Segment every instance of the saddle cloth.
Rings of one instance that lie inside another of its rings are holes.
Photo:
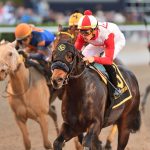
[[[118,97],[114,98],[114,101],[112,109],[117,108],[119,106],[132,98],[132,95],[130,90],[126,82],[119,69],[115,63],[113,63],[113,67],[115,68],[117,77],[117,84],[118,82],[117,86],[120,90],[121,88],[121,95]]]
[[[127,101],[131,99],[132,97],[130,90],[126,82],[121,73],[119,69],[115,63],[113,63],[113,67],[115,68],[116,72],[117,81],[118,85],[117,86],[121,91],[121,95],[118,97],[110,97],[111,103],[111,108],[114,109],[125,103]],[[103,65],[98,64],[100,65],[98,68],[98,65],[93,65],[96,67],[89,67],[91,68],[97,72],[104,83],[108,86],[108,76],[106,72],[105,73],[103,68],[105,68],[101,66]],[[110,90],[114,87],[108,88],[109,90],[109,92],[111,92]]]

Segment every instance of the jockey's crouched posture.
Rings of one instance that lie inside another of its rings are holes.
[[[81,17],[78,23],[78,28],[80,32],[79,33],[76,41],[75,44],[76,49],[81,50],[84,56],[84,61],[88,61],[89,63],[93,63],[93,62],[104,65],[105,68],[109,75],[111,81],[117,88],[117,83],[116,72],[112,65],[113,61],[121,50],[122,50],[125,45],[125,37],[116,24],[107,22],[102,23],[98,22],[96,18],[93,16],[91,11],[90,10],[86,10],[83,17]],[[122,93],[118,91],[120,90],[118,89],[114,89],[114,96],[118,96]],[[88,43],[87,47],[84,43]],[[101,56],[102,52],[104,54]]]
[[[16,43],[16,48],[18,49],[20,48],[24,50],[21,52],[20,53],[24,54],[22,55],[27,55],[28,60],[27,62],[29,66],[33,66],[38,69],[38,70],[42,72],[43,66],[35,65],[37,64],[32,61],[29,60],[36,60],[40,62],[42,61],[46,63],[50,62],[51,61],[51,57],[52,53],[50,48],[52,43],[54,40],[54,34],[46,30],[45,30],[35,27],[32,25],[24,23],[20,23],[22,24],[17,25],[15,32],[15,37],[17,42]],[[45,71],[44,69],[43,71]],[[26,53],[23,53],[24,52]]]

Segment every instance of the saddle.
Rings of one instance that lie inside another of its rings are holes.
[[[110,104],[110,108],[113,109],[114,109],[125,103],[126,101],[130,100],[132,96],[129,88],[127,84],[118,67],[115,63],[113,63],[113,67],[115,68],[117,80],[117,88],[121,90],[121,95],[118,97],[114,97],[110,96],[113,94],[109,94]],[[109,93],[112,93],[112,88],[114,88],[111,82],[110,80],[109,82],[109,78],[108,75],[106,71],[103,70],[104,66],[100,65],[99,68],[97,64],[94,68],[94,66],[89,67],[92,69],[96,71],[99,75],[102,80],[107,86]]]

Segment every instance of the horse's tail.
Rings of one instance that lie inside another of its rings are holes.
[[[134,115],[133,119],[129,120],[131,121],[129,124],[129,128],[131,133],[134,133],[140,129],[141,125],[141,115],[139,109],[136,113],[136,115],[134,111]]]

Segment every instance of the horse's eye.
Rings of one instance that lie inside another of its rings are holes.
[[[65,56],[66,61],[70,63],[73,61],[73,54],[70,52],[68,52]]]
[[[11,52],[9,52],[9,56],[12,56],[14,54]]]

